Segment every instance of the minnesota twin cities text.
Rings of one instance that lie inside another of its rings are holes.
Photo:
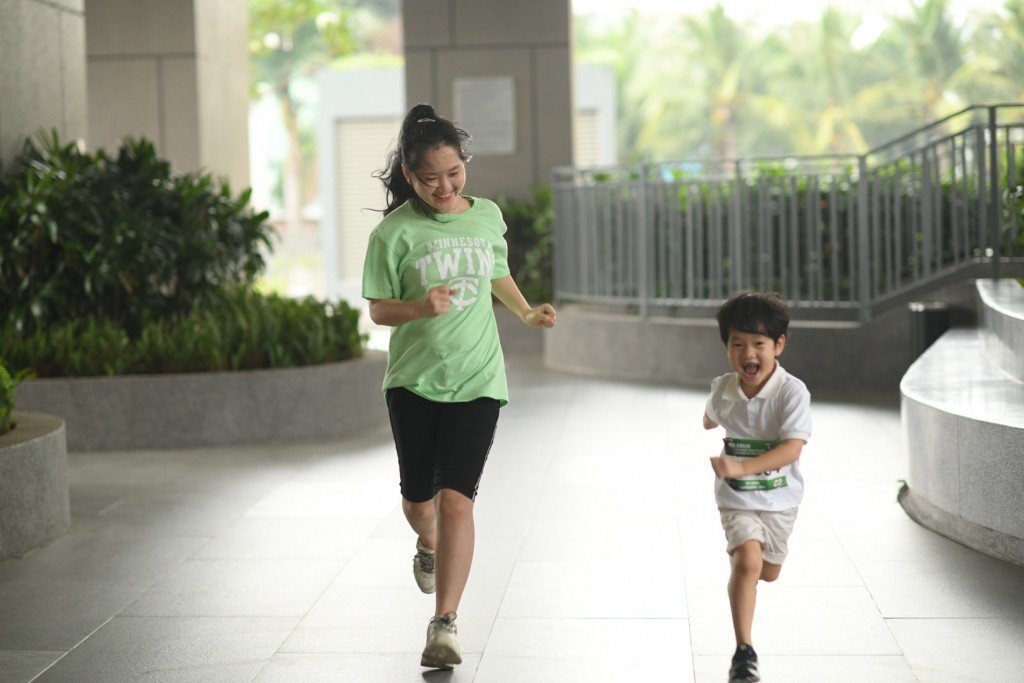
[[[495,260],[492,245],[488,240],[476,237],[453,237],[434,240],[427,244],[428,254],[415,261],[415,266],[418,270],[421,284],[425,287],[444,282],[455,291],[450,301],[457,311],[463,311],[477,301],[480,291],[481,280],[490,280],[494,271]]]
[[[414,262],[419,271],[421,284],[426,287],[431,281],[431,266],[442,281],[461,276],[475,276],[479,278],[490,278],[494,270],[494,256],[491,243],[485,239],[474,237],[455,237],[434,240],[428,243],[428,254]]]

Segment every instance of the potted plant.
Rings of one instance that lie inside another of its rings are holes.
[[[15,388],[25,373],[17,373],[13,378],[0,361],[0,560],[20,556],[66,533],[70,526],[70,508],[68,487],[66,442],[63,422],[54,416],[34,413],[14,413]]]

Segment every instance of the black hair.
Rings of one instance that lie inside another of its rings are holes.
[[[727,344],[730,331],[734,330],[740,332],[764,335],[777,342],[788,333],[789,317],[788,307],[779,294],[772,292],[757,292],[746,290],[735,293],[721,305],[716,315],[722,342]]]
[[[416,172],[422,164],[425,152],[445,146],[449,146],[457,150],[462,161],[467,163],[471,157],[468,151],[470,135],[451,121],[437,115],[433,107],[427,104],[417,104],[409,110],[403,122],[396,145],[389,153],[386,168],[373,174],[385,185],[387,206],[382,212],[386,216],[410,199],[416,211],[432,217],[433,210],[421,200],[403,174],[403,165],[408,172]]]

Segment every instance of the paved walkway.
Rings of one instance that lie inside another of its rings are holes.
[[[717,451],[719,435],[702,431],[703,391],[633,385],[554,374],[527,360],[514,360],[509,367],[514,402],[504,410],[477,506],[478,552],[458,621],[466,662],[453,672],[428,672],[417,665],[433,598],[418,593],[410,573],[414,539],[400,515],[393,447],[387,430],[342,441],[204,450],[70,455],[74,531],[26,558],[0,563],[0,682],[118,683],[122,681],[423,683],[724,682],[733,645],[725,588],[728,566],[711,491],[709,455]],[[808,491],[781,580],[761,589],[754,634],[766,683],[1022,681],[1024,669],[1024,569],[984,557],[914,525],[894,501],[904,472],[898,409],[819,403],[814,404],[815,433],[803,456]]]

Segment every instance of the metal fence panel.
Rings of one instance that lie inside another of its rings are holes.
[[[970,107],[862,155],[694,161],[587,169],[557,168],[552,177],[555,217],[555,289],[558,300],[630,304],[646,315],[651,306],[714,305],[740,287],[778,291],[793,304],[859,311],[865,319],[874,304],[970,263],[1023,257],[1024,165],[1024,104]]]

